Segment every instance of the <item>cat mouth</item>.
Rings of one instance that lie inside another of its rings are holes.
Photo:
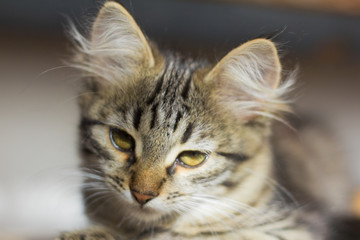
[[[158,211],[156,211],[156,210],[146,205],[143,205],[135,203],[135,208],[142,212],[151,214]]]
[[[161,218],[162,218],[167,214],[161,211],[155,209],[149,206],[136,204],[138,205],[133,205],[132,209],[131,209],[130,213],[134,216],[145,221],[156,221]]]
[[[136,210],[139,214],[144,215],[163,216],[165,214],[164,212],[160,210],[150,206],[145,205],[141,205],[137,204],[134,208],[135,208],[135,212]]]

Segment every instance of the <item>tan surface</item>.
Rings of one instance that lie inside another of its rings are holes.
[[[355,194],[353,200],[352,206],[352,210],[356,216],[360,217],[360,191],[356,193]]]

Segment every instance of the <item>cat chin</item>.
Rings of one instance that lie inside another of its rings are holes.
[[[170,214],[167,212],[163,205],[158,206],[158,204],[151,204],[153,203],[146,204],[142,206],[136,202],[130,201],[123,199],[122,198],[122,202],[120,199],[121,208],[125,210],[126,213],[136,219],[146,222],[151,222],[156,221]],[[161,207],[160,209],[157,207]]]
[[[157,210],[148,206],[144,206],[142,207],[138,205],[134,205],[129,212],[129,213],[132,217],[141,221],[145,223],[152,223],[160,220],[167,216],[168,214],[165,212]]]

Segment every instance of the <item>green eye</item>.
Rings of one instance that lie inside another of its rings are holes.
[[[111,141],[115,148],[119,149],[119,150],[127,152],[133,150],[135,146],[135,144],[134,140],[130,135],[125,132],[121,130],[112,128],[111,130],[110,128],[110,137]]]
[[[187,167],[194,167],[198,166],[202,163],[207,159],[207,154],[197,151],[184,151],[179,155],[177,159],[179,160],[181,164],[186,166]]]

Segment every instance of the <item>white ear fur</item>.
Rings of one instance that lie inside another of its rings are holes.
[[[92,27],[91,36],[90,41],[85,38],[74,28],[72,28],[72,34],[78,45],[78,49],[83,56],[82,63],[79,61],[74,65],[87,73],[94,76],[111,82],[115,82],[122,77],[136,74],[138,70],[142,72],[144,68],[150,68],[154,66],[155,62],[151,49],[144,35],[130,14],[118,3],[110,1],[105,3],[98,15]]]
[[[206,82],[213,82],[216,89],[214,96],[218,102],[228,107],[240,117],[248,118],[252,118],[257,115],[275,118],[278,112],[289,111],[290,109],[283,98],[286,93],[290,90],[294,82],[291,78],[280,86],[281,72],[281,66],[275,45],[271,41],[264,39],[257,39],[248,42],[233,50],[224,57],[208,74],[205,79]]]

